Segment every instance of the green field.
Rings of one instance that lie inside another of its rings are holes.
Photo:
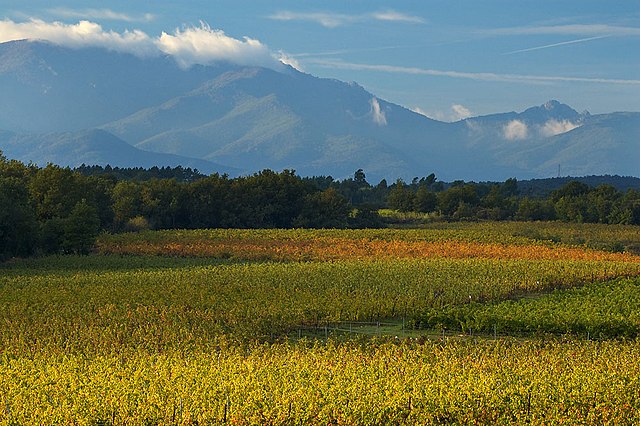
[[[0,424],[523,424],[636,424],[640,419],[640,339],[640,259],[632,250],[640,240],[638,228],[590,225],[480,223],[476,224],[433,224],[427,229],[342,231],[263,230],[166,231],[100,237],[98,254],[13,260],[0,265]],[[178,256],[143,254],[129,251],[151,246],[182,253]],[[447,249],[427,258],[412,244],[424,242]],[[319,255],[329,243],[337,245],[330,260]],[[378,255],[380,248],[398,250],[393,256]],[[366,256],[354,257],[349,250],[359,247]],[[261,256],[242,256],[242,250],[253,250]],[[227,251],[212,257],[222,244]]]

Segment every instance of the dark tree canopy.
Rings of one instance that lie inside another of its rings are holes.
[[[118,232],[148,229],[205,228],[285,228],[298,227],[321,228],[360,228],[385,226],[377,211],[383,207],[405,212],[426,213],[441,220],[559,220],[577,222],[640,224],[640,192],[631,188],[624,193],[609,185],[595,187],[571,180],[545,197],[520,196],[518,180],[509,179],[503,183],[469,183],[458,181],[448,184],[438,181],[434,173],[422,178],[416,177],[409,184],[399,179],[391,186],[384,180],[374,186],[368,184],[363,169],[358,169],[351,178],[340,181],[328,176],[301,178],[290,169],[279,172],[264,170],[252,175],[233,178],[216,174],[204,176],[193,170],[180,168],[126,169],[86,166],[73,170],[50,164],[41,168],[6,159],[0,151],[0,259],[43,253],[89,253],[99,232]]]

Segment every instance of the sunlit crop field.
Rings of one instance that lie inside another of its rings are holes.
[[[439,224],[431,229],[339,231],[229,230],[148,232],[101,237],[96,254],[11,261],[0,266],[0,424],[493,424],[636,424],[640,419],[640,339],[640,257],[619,247],[632,246],[640,239],[634,227],[575,228],[557,224]],[[406,334],[369,336],[355,333],[303,335],[298,330],[347,321],[394,321],[407,327]]]
[[[353,259],[432,258],[563,259],[638,261],[639,257],[633,255],[633,251],[640,246],[640,232],[633,226],[613,226],[583,225],[572,231],[568,225],[552,224],[492,223],[488,224],[456,224],[443,228],[443,224],[437,224],[428,229],[412,230],[377,229],[373,230],[239,230],[155,231],[136,234],[105,235],[98,241],[98,252],[107,254],[217,257],[239,260],[318,261]]]
[[[636,424],[640,419],[640,363],[640,344],[636,342],[557,341],[547,342],[499,340],[495,341],[395,342],[340,343],[330,342],[283,343],[243,346],[223,344],[182,351],[136,351],[88,356],[39,353],[17,357],[4,356],[0,365],[0,383],[3,390],[3,423],[34,424],[352,424]]]

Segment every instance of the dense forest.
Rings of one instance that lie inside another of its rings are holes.
[[[368,183],[362,170],[355,171],[353,178],[337,181],[330,177],[300,177],[290,170],[279,172],[265,170],[252,175],[233,178],[216,174],[205,176],[194,170],[181,168],[123,169],[95,166],[72,169],[51,165],[40,167],[6,159],[0,152],[0,259],[37,253],[87,253],[100,232],[122,232],[149,229],[244,228],[360,228],[385,226],[385,222],[378,214],[379,209],[385,208],[403,212],[420,212],[429,220],[554,220],[577,222],[640,224],[640,192],[633,189],[622,192],[609,185],[590,186],[577,181],[570,181],[545,197],[522,196],[515,178],[499,183],[439,182],[434,174],[407,183],[399,179],[389,186],[384,180],[374,186]]]

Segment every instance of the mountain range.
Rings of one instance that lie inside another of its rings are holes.
[[[43,164],[52,162],[63,165],[98,164],[124,167],[181,165],[196,168],[205,173],[249,174],[263,169],[294,169],[299,175],[331,175],[336,178],[350,177],[356,169],[364,169],[369,180],[421,177],[433,172],[442,180],[503,180],[509,177],[530,178],[607,174],[639,175],[640,156],[640,112],[620,112],[592,115],[553,100],[518,113],[512,112],[470,118],[452,123],[440,122],[379,98],[357,84],[315,77],[282,64],[281,69],[242,66],[221,62],[213,65],[182,68],[169,56],[143,57],[96,48],[67,48],[48,43],[24,40],[0,44],[0,148],[7,157]]]

